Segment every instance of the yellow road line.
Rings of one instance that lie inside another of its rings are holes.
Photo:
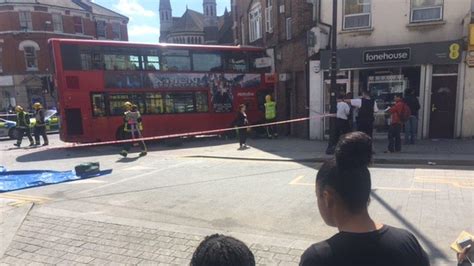
[[[20,194],[7,193],[9,194],[0,194],[0,198],[9,199],[16,201],[14,202],[8,203],[9,206],[13,206],[16,207],[24,205],[30,203],[42,204],[48,201],[50,201],[53,199],[46,197],[36,196],[32,196]]]

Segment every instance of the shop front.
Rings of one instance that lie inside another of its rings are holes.
[[[401,45],[393,46],[356,48],[342,49],[338,50],[338,64],[337,87],[338,93],[358,98],[363,91],[368,91],[376,102],[379,112],[375,113],[374,134],[375,138],[386,138],[389,122],[389,116],[384,110],[394,104],[394,95],[403,94],[408,89],[412,89],[419,100],[421,107],[418,113],[418,138],[454,138],[460,134],[459,118],[462,114],[461,100],[460,85],[464,82],[460,74],[462,70],[461,55],[461,41]],[[330,60],[330,51],[322,51],[320,62],[313,61],[312,65],[319,64],[321,70],[317,73],[310,71],[311,75],[320,77],[310,77],[310,97],[317,95],[323,96],[321,101],[309,101],[313,104],[310,110],[319,110],[319,112],[329,112],[329,106],[330,76],[329,72]],[[329,132],[329,122],[322,119],[319,126],[316,122],[311,123],[310,134],[313,139],[323,139]],[[355,112],[353,119],[357,116]]]

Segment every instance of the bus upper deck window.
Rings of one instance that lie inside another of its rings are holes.
[[[162,53],[162,62],[163,70],[166,71],[190,71],[191,69],[191,61],[188,50],[167,50]]]
[[[144,61],[146,71],[147,70],[160,70],[160,61],[158,56],[144,56]]]
[[[196,71],[204,72],[217,71],[221,71],[222,69],[222,64],[221,55],[216,53],[195,53],[191,56],[193,57],[193,70]]]
[[[229,52],[224,55],[224,62],[226,70],[234,72],[246,72],[248,71],[248,67],[246,55],[247,54],[243,53]]]

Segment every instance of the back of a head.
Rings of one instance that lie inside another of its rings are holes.
[[[236,266],[255,266],[255,259],[253,254],[247,246],[241,241],[229,236],[215,234],[206,237],[199,245],[195,251],[191,260],[190,266],[219,266],[223,265]]]
[[[352,132],[342,136],[339,141],[336,147],[335,154],[337,164],[339,168],[346,169],[362,167],[367,167],[371,163],[372,159],[373,150],[372,149],[372,139],[366,134],[362,132],[358,131],[356,132]]]
[[[367,166],[371,163],[372,157],[372,140],[368,135],[362,132],[354,132],[343,135],[337,145],[334,159],[324,163],[319,170],[316,179],[319,189],[323,189],[327,186],[331,187],[337,192],[347,208],[351,212],[356,213],[366,208],[370,199],[371,185],[371,177]]]

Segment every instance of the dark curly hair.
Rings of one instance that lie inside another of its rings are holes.
[[[316,182],[319,186],[319,191],[323,191],[326,186],[333,188],[343,201],[347,209],[354,214],[366,208],[370,200],[371,184],[371,176],[368,167],[372,159],[372,141],[370,137],[364,133],[360,132],[353,132],[342,136],[336,147],[335,158],[324,163],[320,168],[317,174]]]
[[[189,265],[194,266],[255,266],[255,259],[253,254],[245,243],[235,238],[228,236],[217,234],[212,234],[214,235],[207,236],[199,245],[195,251]]]

